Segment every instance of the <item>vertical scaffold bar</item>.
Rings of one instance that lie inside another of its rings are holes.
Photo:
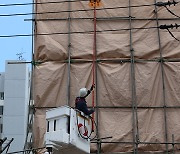
[[[93,57],[92,72],[93,74],[92,81],[93,79],[92,84],[93,86],[95,84],[95,80],[96,74],[95,76],[96,69],[95,71],[96,67],[95,69],[96,54],[96,6],[94,6],[94,34],[93,38],[94,36],[93,41],[93,55],[92,59]],[[92,105],[94,108],[95,104],[95,93],[93,89],[92,94]],[[94,112],[92,115],[93,121],[94,119]],[[94,132],[94,124],[92,129],[93,129]]]
[[[175,154],[175,149],[174,151],[175,146],[174,141],[174,134],[172,134],[172,153]]]
[[[98,106],[98,102],[97,97],[98,96],[97,91],[97,67],[96,62],[97,52],[96,37],[96,26],[97,22],[96,15],[96,6],[94,6],[94,35],[93,50],[93,65],[92,69],[93,73],[93,79],[92,84],[95,84],[96,86],[96,97],[95,97],[95,93],[93,90],[92,93],[92,106],[95,107],[93,106]],[[98,126],[99,122],[98,117],[99,113],[98,115],[98,108],[96,108],[96,120],[97,126],[96,130],[97,138],[99,138],[99,133],[98,128],[99,130]],[[101,146],[101,142],[100,145],[98,141],[97,144],[97,153],[100,154]],[[93,119],[95,120],[94,113],[93,115]],[[96,98],[96,103],[95,105],[95,100]],[[93,124],[93,128],[94,130],[94,126]]]
[[[32,90],[30,91],[31,95],[31,98],[29,99],[34,100],[33,97],[33,83],[34,79],[33,81],[34,69],[34,60],[35,62],[34,57],[34,40],[35,26],[35,21],[32,20],[31,25],[32,23],[32,28],[31,32],[32,30],[32,35],[31,40],[32,38],[31,52],[31,62],[32,60],[31,67],[31,72],[32,70],[31,75],[31,84]],[[33,5],[32,6],[32,12],[36,11],[35,10],[35,6]],[[33,13],[32,18],[36,18],[33,16],[35,16]],[[33,0],[33,4],[36,3],[34,1],[36,0]]]
[[[163,88],[162,86],[163,90],[163,97],[164,113],[164,120],[165,136],[165,137],[166,142],[165,140],[166,144],[168,141],[167,125],[167,115],[166,100],[165,90],[165,86],[164,71],[163,62],[162,58],[163,60],[162,52],[161,41],[159,28],[157,29],[158,33],[158,40],[160,53],[160,57],[161,61],[160,60],[161,72],[162,84]],[[157,8],[156,4],[155,6],[155,10],[156,20],[157,27],[159,27],[159,23],[157,11],[158,11]],[[166,153],[168,154],[168,145],[167,143],[166,146]],[[157,0],[154,0],[155,5],[157,2]]]
[[[35,78],[34,72],[35,68],[34,63],[33,65],[35,59],[34,58],[34,50],[35,46],[34,45],[36,33],[36,26],[35,28],[36,24],[36,21],[32,21],[32,54],[31,52],[32,56],[32,61],[33,63],[31,65],[32,72],[31,73],[31,83],[32,87],[31,88],[31,94],[32,94],[31,98],[32,96],[31,100],[34,101],[35,101],[34,98],[34,94],[33,94],[35,90],[34,89],[34,76]],[[32,12],[34,12],[32,13],[37,12],[37,4],[35,4],[36,0],[32,0],[34,5],[32,5]],[[34,134],[32,131],[31,141],[32,139],[32,147],[30,148],[33,148],[34,144],[33,146],[34,138]],[[32,126],[34,122],[34,111],[32,114],[31,121]],[[37,18],[36,17],[36,15],[34,14],[32,16],[33,19]]]
[[[70,34],[71,30],[71,0],[69,0],[68,5],[68,12],[69,10],[68,17],[68,71],[67,86],[67,105],[70,106],[70,93],[71,95],[70,90],[70,77],[71,73],[70,75],[71,67],[71,52],[70,54],[71,50],[71,32]]]
[[[97,124],[96,128],[97,126],[96,131],[97,139],[99,139],[99,112],[98,103],[99,105],[98,100],[98,89],[97,88],[98,88],[97,73],[97,64],[96,67],[96,83],[95,81],[96,85],[96,105],[95,104],[96,108],[96,126]],[[101,143],[97,143],[97,150],[98,148],[97,153],[100,154],[101,153],[100,149],[101,151]]]
[[[132,32],[131,27],[132,29],[131,8],[131,0],[129,0],[129,21],[130,37],[130,45],[131,61],[131,84],[132,84],[131,88],[132,92],[132,113],[133,111],[132,116],[133,116],[132,119],[133,134],[133,138],[134,146],[133,153],[136,154],[138,153],[138,145],[139,137],[138,120],[137,108],[136,99],[136,92],[135,75],[135,65],[134,67],[135,62],[134,57],[134,53],[132,39]]]
[[[33,125],[33,113],[31,113],[31,107],[32,103],[31,105],[32,100],[34,100],[33,95],[33,90],[34,92],[33,87],[34,87],[33,85],[34,81],[33,77],[34,79],[34,34],[33,36],[34,32],[34,22],[36,21],[32,20],[31,25],[32,23],[31,27],[31,31],[32,35],[31,40],[31,79],[29,98],[29,102],[28,106],[29,106],[28,110],[27,127],[26,137],[25,141],[24,150],[27,148],[30,149],[28,148],[33,148],[28,146],[27,146],[29,141],[29,143],[33,141],[30,138],[28,142],[28,137],[30,130],[29,126],[32,125]],[[34,4],[34,0],[32,0],[33,3],[32,8],[32,12],[36,11],[35,10]],[[34,19],[36,18],[34,18],[35,14],[32,14],[32,18]]]

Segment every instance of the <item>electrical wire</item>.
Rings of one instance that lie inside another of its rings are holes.
[[[78,12],[82,12],[91,11],[94,9],[88,9],[84,10],[86,9],[81,10],[83,9],[80,9],[76,10],[66,10],[60,11],[44,12],[38,12],[22,13],[6,14],[0,14],[0,17],[5,17],[20,16],[34,15],[45,14],[52,14],[59,13]],[[124,6],[114,7],[98,8],[96,9],[97,11],[106,10],[124,9],[128,8],[132,8],[147,7],[156,5],[158,4],[154,3],[152,4],[146,4],[140,5]],[[36,3],[30,3],[14,4],[3,4],[5,5],[1,4],[0,6],[2,7],[3,5],[4,7],[7,6],[24,5],[37,4],[42,4],[55,3],[70,2],[68,1],[63,1],[59,2],[58,0],[58,2],[52,1],[54,2],[50,2]],[[77,1],[69,1],[72,2],[79,2]],[[86,0],[79,0],[82,1],[88,1]],[[176,2],[179,3],[180,1]]]
[[[73,31],[69,33],[67,32],[59,32],[49,33],[45,33],[29,34],[25,34],[9,35],[0,35],[0,38],[4,38],[17,37],[25,37],[34,36],[38,36],[53,35],[59,35],[74,34],[90,34],[95,32],[93,31],[79,31],[73,32]],[[153,29],[160,28],[160,25],[159,27],[155,26],[153,27],[152,25],[152,27],[136,28],[131,28],[117,29],[113,29],[99,30],[95,31],[98,33],[111,32],[125,31],[132,30],[144,30]]]
[[[180,26],[180,25],[179,25],[175,23],[173,26],[173,24],[169,25],[164,24],[166,25],[160,25],[159,27],[160,29],[164,29],[168,31],[171,36],[176,40],[180,42],[180,40],[176,38],[173,34],[169,29],[173,29],[174,28],[178,29]]]
[[[81,134],[80,130],[79,130],[79,126],[78,125],[79,125],[79,122],[78,122],[78,115],[77,115],[77,111],[76,111],[76,122],[77,122],[77,130],[78,130],[78,133],[80,135],[80,137],[87,140],[89,139],[91,140],[90,136],[91,137],[91,135],[93,131],[93,129],[91,128],[91,131],[89,135],[87,134],[87,136],[86,137]],[[93,118],[89,116],[91,120],[91,123],[93,128],[93,123],[94,121],[93,121]],[[86,127],[84,123],[84,128]],[[85,122],[84,122],[85,123]]]
[[[71,11],[67,10],[60,11],[44,12],[35,12],[31,13],[33,12],[27,13],[22,13],[6,14],[0,14],[0,17],[4,17],[19,16],[23,16],[32,15],[47,14],[63,13],[67,13],[72,12],[70,13],[75,12],[80,12],[93,11],[94,9],[79,9],[77,10],[69,10]],[[98,8],[96,9],[97,11],[106,10],[111,10],[120,9],[124,9],[132,7],[142,7],[153,6],[156,4],[149,4],[145,5],[140,5],[128,6],[112,7],[102,8]]]
[[[65,2],[69,3],[70,2],[71,3],[76,2],[80,2],[84,1],[85,2],[89,2],[89,0],[75,0],[71,1],[66,0],[62,1],[53,1],[41,2],[27,3],[18,3],[4,4],[0,4],[0,7],[4,7],[15,6],[21,6],[32,5],[47,4],[56,4],[59,3],[57,4],[62,3],[67,3]],[[150,6],[155,4],[144,4],[142,5],[138,5],[126,6],[120,7],[122,8],[137,7]]]
[[[169,7],[172,5],[176,6],[179,2],[180,1],[176,2],[175,0],[171,1],[165,2],[161,2],[163,1],[155,3],[156,6],[161,7],[165,7],[167,11],[173,15],[174,16],[178,18],[180,18],[180,16],[177,15],[173,12],[166,6],[170,6]]]
[[[87,139],[90,139],[90,141],[93,140],[97,137],[97,133],[95,135],[92,139],[91,136],[93,132],[93,128],[94,126],[93,125],[95,125],[96,129],[97,130],[97,125],[96,122],[94,120],[91,116],[89,116],[91,120],[92,128],[91,128],[91,131],[89,135],[87,135],[87,137],[86,137],[81,134],[80,130],[79,130],[78,124],[80,123],[78,122],[78,115],[77,115],[77,111],[76,111],[76,121],[77,123],[76,124],[77,124],[77,130],[78,130],[78,133],[80,135],[80,137],[87,140]],[[84,127],[86,126],[84,125]],[[96,132],[97,132],[97,131]]]
[[[4,4],[0,4],[0,7],[4,7],[15,6],[23,6],[32,5],[47,4],[53,4],[60,3],[64,3],[68,2],[66,3],[72,2],[73,3],[74,2],[87,1],[89,0],[76,0],[72,1],[66,0],[64,1],[55,1],[41,2],[26,3],[18,3]]]
[[[167,10],[169,12],[174,16],[178,18],[180,18],[180,16],[177,15],[173,12],[166,6],[164,6]]]
[[[180,40],[175,37],[169,29],[167,29],[167,30],[172,37],[176,40],[180,42]]]

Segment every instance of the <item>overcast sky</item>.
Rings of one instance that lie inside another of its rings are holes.
[[[27,34],[32,34],[32,26],[31,21],[24,21],[24,19],[28,19],[32,18],[31,15],[27,16],[22,16],[2,17],[1,15],[4,14],[24,13],[28,13],[32,12],[32,5],[29,5],[25,6],[0,6],[0,32],[0,36],[5,35]],[[0,37],[0,72],[4,72],[5,70],[5,60],[17,60],[20,58],[15,54],[22,53],[23,53],[22,56],[26,61],[30,61],[31,59],[32,45],[32,37],[20,37],[4,38]],[[0,5],[4,4],[21,3],[25,3],[32,2],[32,0],[0,0]]]

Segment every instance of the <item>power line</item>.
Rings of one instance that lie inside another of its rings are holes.
[[[174,0],[172,1],[164,2],[160,1],[162,2],[158,2],[157,1],[156,6],[169,6],[174,5],[174,6],[179,3],[180,2],[178,2]]]
[[[53,1],[43,2],[29,3],[18,3],[4,4],[0,4],[0,7],[16,6],[22,6],[31,5],[35,5],[38,4],[36,5],[41,4],[53,4],[60,3],[64,3],[69,2],[67,3],[72,2],[76,2],[85,1],[89,1],[87,0],[80,0],[70,1],[66,0],[64,1]]]
[[[17,6],[23,6],[30,5],[34,5],[38,4],[36,5],[43,4],[49,4],[64,3],[70,3],[68,2],[72,3],[75,2],[79,2],[83,1],[86,2],[84,1],[89,2],[89,0],[80,0],[70,1],[66,0],[64,1],[53,1],[43,2],[29,3],[18,3],[4,4],[0,4],[0,7]],[[149,4],[145,5],[141,5],[142,6],[149,6]],[[134,7],[139,7],[140,5],[136,5],[138,6],[131,6]],[[125,7],[126,8],[128,7],[124,6],[123,9]]]
[[[44,12],[38,12],[22,13],[6,14],[0,14],[0,17],[4,17],[15,16],[23,16],[30,15],[47,14],[62,13],[76,12],[80,12],[93,11],[93,9],[79,9],[77,10],[66,10],[60,11]],[[156,5],[154,4],[146,4],[144,5],[140,5],[128,6],[112,7],[103,8],[99,8],[95,9],[98,11],[105,10],[111,10],[120,9],[124,9],[132,7],[146,7]]]
[[[180,18],[180,16],[177,15],[173,12],[166,6],[170,6],[169,7],[172,5],[176,6],[179,2],[177,2],[174,0],[173,1],[163,2],[157,2],[155,5],[159,7],[165,7],[168,12],[172,14],[172,15],[177,17]]]
[[[4,38],[17,37],[22,37],[37,36],[52,35],[59,35],[74,34],[86,34],[95,32],[93,30],[91,31],[83,31],[69,32],[71,33],[65,32],[59,32],[49,33],[45,33],[29,34],[25,34],[9,35],[0,35],[0,38]],[[153,26],[155,27],[147,27],[143,28],[137,27],[138,28],[133,28],[129,29],[131,28],[117,29],[113,29],[101,30],[97,31],[99,30],[96,31],[97,33],[110,32],[126,31],[131,30],[144,30],[153,29],[160,28],[160,25],[159,27]]]
[[[4,17],[17,16],[23,16],[39,14],[47,14],[62,13],[77,12],[93,11],[93,9],[80,9],[76,10],[66,10],[60,11],[44,12],[38,12],[22,13],[6,14],[0,14],[0,17]],[[129,8],[134,8],[132,7],[136,8],[143,7],[148,7],[153,6],[158,4],[156,3],[152,3],[154,4],[146,4],[140,5],[124,6],[114,7],[98,8],[96,9],[97,11],[106,10],[124,9]],[[4,6],[8,6],[23,5],[41,4],[56,3],[74,2],[79,2],[77,1],[59,1],[61,2],[57,1],[59,2],[52,1],[54,2],[50,2],[36,3],[30,3],[14,4],[5,4],[0,5],[1,7]],[[81,1],[88,1],[86,0],[78,0]],[[178,2],[180,1],[176,2],[176,4],[180,3]]]
[[[87,2],[89,2],[89,0],[74,0],[72,1],[66,0],[62,1],[54,1],[40,2],[24,3],[16,3],[4,4],[0,4],[0,7],[4,7],[15,6],[20,6],[33,5],[46,4],[50,4],[65,3],[69,3],[80,2],[84,2],[82,1]],[[134,5],[130,6],[125,6],[121,8],[137,7],[148,6],[155,5],[160,6],[169,5],[169,6],[173,4],[178,4],[180,1],[175,1],[171,2],[170,1],[166,2],[157,2],[156,4],[152,4],[138,5],[132,6]]]

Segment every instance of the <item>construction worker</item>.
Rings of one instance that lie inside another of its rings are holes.
[[[87,88],[81,88],[79,91],[79,96],[76,98],[75,103],[75,108],[78,109],[78,110],[83,112],[84,114],[89,115],[93,113],[94,111],[94,109],[92,109],[88,110],[87,105],[86,99],[85,98],[92,92],[95,87],[95,85],[92,85],[90,89],[90,90],[85,89]]]

